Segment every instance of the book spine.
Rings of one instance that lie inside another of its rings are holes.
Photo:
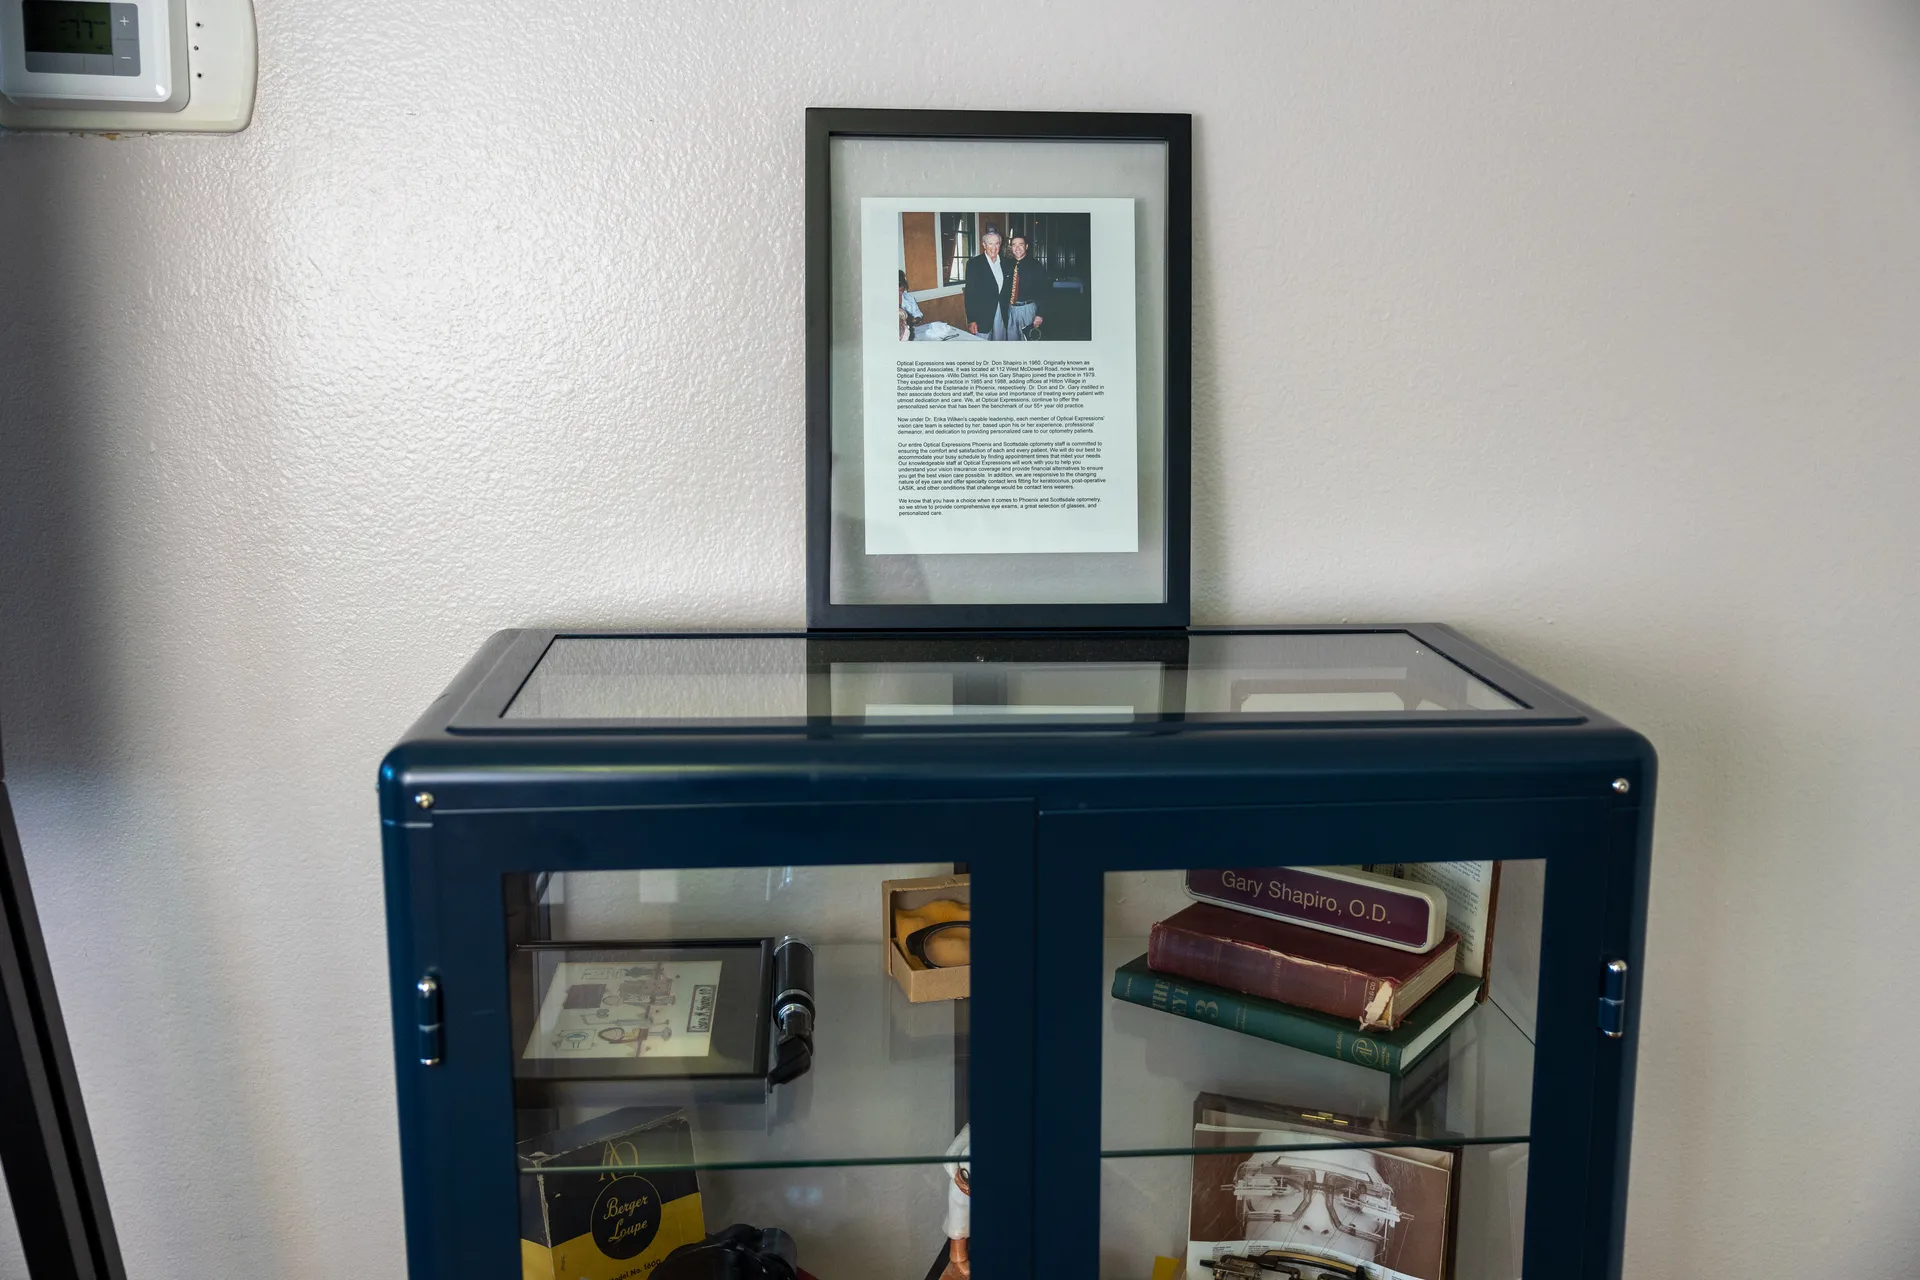
[[[1254,944],[1174,927],[1163,921],[1152,926],[1149,942],[1149,967],[1161,972],[1354,1021],[1359,1026],[1391,1027],[1395,1022],[1392,985],[1367,974],[1298,957]]]
[[[1402,1066],[1399,1047],[1297,1015],[1260,1001],[1217,989],[1188,987],[1170,976],[1119,969],[1115,975],[1111,994],[1117,999],[1202,1022],[1220,1026],[1275,1043],[1396,1075]]]

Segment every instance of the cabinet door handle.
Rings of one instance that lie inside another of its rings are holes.
[[[421,978],[417,984],[416,1004],[418,1028],[418,1052],[420,1066],[439,1066],[443,1059],[444,1042],[443,1000],[439,982],[436,976],[429,974]]]
[[[1624,1037],[1627,993],[1626,988],[1628,965],[1624,960],[1616,958],[1607,961],[1603,969],[1598,1009],[1598,1026],[1604,1036],[1616,1039]]]

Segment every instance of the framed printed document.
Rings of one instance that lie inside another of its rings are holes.
[[[1182,115],[816,110],[808,111],[807,302],[809,625],[824,629],[1179,627],[1188,623],[1191,117]]]

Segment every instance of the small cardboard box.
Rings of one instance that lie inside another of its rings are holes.
[[[968,998],[970,991],[970,967],[931,968],[906,954],[893,935],[895,910],[917,908],[937,899],[949,898],[970,904],[970,876],[961,875],[885,881],[882,885],[883,910],[882,931],[886,969],[910,1000],[915,1003]]]

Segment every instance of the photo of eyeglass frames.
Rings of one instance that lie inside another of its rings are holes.
[[[1249,1157],[1237,1171],[1231,1190],[1242,1208],[1243,1222],[1251,1226],[1301,1223],[1318,1202],[1338,1234],[1378,1246],[1386,1244],[1393,1229],[1411,1216],[1395,1206],[1394,1189],[1379,1176],[1374,1151],[1309,1152],[1298,1156],[1271,1153]]]
[[[1384,1136],[1355,1121],[1322,1113],[1204,1095],[1196,1107],[1195,1146],[1235,1149],[1194,1157],[1188,1274],[1267,1277],[1281,1280],[1450,1280],[1457,1148],[1337,1146],[1338,1139],[1375,1140]]]

